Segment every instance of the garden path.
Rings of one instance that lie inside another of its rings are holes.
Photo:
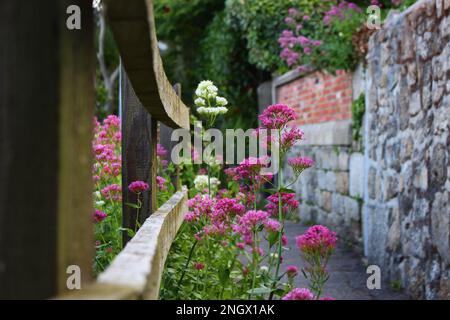
[[[391,300],[408,299],[406,294],[391,289],[390,284],[382,282],[381,290],[369,290],[366,285],[369,274],[366,274],[366,269],[362,261],[362,257],[349,246],[342,242],[338,242],[338,246],[330,259],[328,266],[330,277],[324,289],[324,296],[330,296],[339,300]],[[286,223],[286,234],[288,238],[290,247],[295,249],[295,237],[305,231],[308,227],[301,224],[292,222]],[[298,250],[292,249],[285,254],[283,266],[292,265],[301,266],[302,264]],[[296,277],[296,287],[306,287],[307,283],[303,276],[300,275]]]

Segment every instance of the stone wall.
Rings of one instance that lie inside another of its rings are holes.
[[[268,101],[288,104],[297,110],[306,139],[291,155],[309,156],[316,161],[316,166],[306,171],[294,187],[301,202],[299,210],[303,222],[321,223],[335,229],[342,240],[351,242],[363,250],[369,264],[379,264],[384,279],[383,285],[401,286],[412,298],[450,299],[450,58],[450,0],[421,0],[403,13],[391,14],[383,28],[371,37],[366,69],[358,68],[355,73],[346,75],[347,79],[333,80],[328,76],[315,73],[303,76],[294,70],[264,85],[264,106]],[[361,142],[352,141],[351,129],[350,102],[338,99],[350,89],[353,100],[365,91],[366,109]],[[335,101],[338,106],[331,111],[334,115],[345,114],[344,118],[328,118],[320,98],[322,94]],[[347,89],[335,84],[336,93],[324,91],[324,79],[330,83],[346,82]],[[319,110],[319,114],[301,115],[310,112],[306,101]]]
[[[296,110],[298,117],[297,123],[305,133],[305,139],[299,147],[292,151],[290,156],[308,156],[316,161],[316,166],[304,172],[294,188],[301,203],[299,210],[300,216],[303,222],[320,223],[335,229],[343,240],[358,244],[362,244],[361,229],[361,213],[363,193],[363,155],[361,149],[361,142],[352,141],[351,114],[351,104],[353,99],[357,98],[364,88],[364,73],[361,67],[354,74],[339,71],[334,75],[317,72],[306,75],[293,71],[273,80],[271,85],[274,102],[287,104]],[[260,102],[267,102],[267,89],[269,84],[265,83],[260,88]],[[286,165],[288,178],[290,174],[289,169]]]
[[[369,46],[367,81],[365,137],[365,187],[363,217],[364,249],[370,263],[379,264],[383,275],[388,281],[400,283],[413,298],[450,299],[450,249],[449,245],[450,229],[450,169],[449,165],[450,127],[450,0],[421,0],[402,14],[391,16],[383,29],[372,36]]]

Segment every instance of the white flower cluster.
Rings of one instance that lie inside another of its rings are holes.
[[[100,191],[96,191],[94,192],[93,193],[94,199],[99,201],[95,201],[95,204],[99,207],[103,206],[105,203],[105,201],[101,200],[102,198]]]
[[[203,160],[205,164],[209,165],[211,167],[216,167],[222,164],[223,164],[223,157],[218,155],[219,156],[213,157],[215,156],[206,157],[204,156]]]
[[[213,117],[220,114],[224,114],[229,110],[225,107],[229,102],[223,97],[217,96],[218,88],[209,80],[205,80],[200,82],[195,92],[197,98],[193,101],[197,107],[197,111],[200,115],[204,115]]]
[[[198,175],[194,180],[194,185],[196,190],[202,191],[206,189],[208,189],[208,176],[206,175]],[[211,177],[210,180],[211,190],[217,190],[219,185],[220,185],[220,181],[216,178],[215,177]]]

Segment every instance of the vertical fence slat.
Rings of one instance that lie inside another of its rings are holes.
[[[162,123],[160,123],[160,143],[168,152],[167,159],[170,160],[170,154],[172,149],[176,143],[171,141],[171,136],[174,129],[169,127]],[[180,178],[180,170],[179,166],[176,166],[176,170],[175,174],[171,177],[171,183],[175,186],[176,190],[181,190]],[[175,91],[178,96],[181,96],[181,85],[177,82],[173,87]]]
[[[122,163],[123,213],[123,227],[135,230],[137,215],[137,210],[127,205],[127,203],[137,203],[137,199],[136,195],[128,190],[128,186],[131,182],[139,180],[147,183],[151,186],[153,184],[151,174],[152,155],[151,151],[152,147],[152,119],[150,115],[140,102],[134,91],[125,71],[123,71],[122,84],[123,99],[122,126]],[[152,211],[151,197],[149,192],[145,192],[141,197],[142,207],[139,212],[139,221],[142,224]],[[131,239],[125,231],[123,237],[124,244]]]
[[[45,3],[40,2],[0,1],[0,129],[0,266],[0,298],[47,298],[65,290],[67,276],[66,267],[71,264],[81,267],[81,278],[83,282],[89,281],[92,267],[92,216],[91,143],[94,96],[93,70],[94,62],[92,7],[87,1],[66,1],[52,0]],[[71,3],[81,7],[81,30],[68,30],[66,26],[66,9]]]
[[[157,163],[157,146],[159,139],[158,121],[152,121],[151,126],[151,158],[150,156],[151,162],[151,213],[155,212],[158,208],[157,197],[157,186],[156,179],[158,166]]]

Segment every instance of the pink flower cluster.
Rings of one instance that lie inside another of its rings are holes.
[[[314,299],[314,295],[309,289],[305,288],[295,288],[287,294],[281,299],[284,300],[312,300]]]
[[[306,15],[301,16],[300,12],[296,9],[292,8],[288,10],[288,15],[285,19],[285,22],[292,30],[283,30],[278,40],[279,43],[282,50],[280,54],[280,58],[286,61],[288,66],[292,66],[298,63],[301,57],[300,50],[305,55],[311,55],[315,47],[320,47],[323,43],[319,40],[312,39],[300,34],[304,26],[303,24],[310,21],[310,16]]]
[[[216,204],[214,205],[214,209],[211,215],[212,221],[227,221],[229,222],[231,218],[237,215],[242,215],[245,210],[245,206],[236,199],[231,198],[223,198],[217,200]]]
[[[260,120],[263,128],[270,129],[281,129],[285,127],[287,123],[297,118],[296,112],[291,108],[286,105],[282,104],[277,104],[269,106],[264,111],[259,117],[259,121]]]
[[[104,220],[107,216],[107,214],[99,210],[95,210],[94,214],[93,215],[94,222],[98,223]]]
[[[263,175],[261,171],[262,168],[266,168],[268,165],[268,157],[262,158],[249,157],[249,158],[243,160],[237,167],[233,168],[229,168],[225,170],[225,174],[233,180],[245,182],[246,185],[250,187],[249,191],[253,191],[261,186],[262,183],[269,181],[273,178],[273,175],[269,173]]]
[[[156,178],[156,182],[159,190],[164,191],[166,191],[167,190],[166,181],[167,183],[166,179],[160,176],[157,176]]]
[[[108,188],[103,187],[105,184],[110,183],[121,174],[121,154],[120,143],[122,138],[120,128],[120,119],[114,115],[110,115],[101,123],[94,118],[94,139],[92,144],[92,148],[96,161],[93,166],[92,175],[97,188],[103,186],[102,194],[108,194],[108,199],[111,199],[115,201],[121,201],[121,188],[113,185]]]
[[[136,194],[139,194],[149,189],[149,185],[143,181],[133,181],[128,187],[130,191]]]
[[[167,166],[168,162],[166,159],[163,159],[167,156],[168,152],[167,149],[166,149],[161,145],[158,142],[157,147],[157,155],[159,162],[163,167]]]
[[[248,211],[242,216],[237,218],[237,223],[233,224],[232,227],[233,231],[241,236],[245,243],[249,245],[253,243],[252,238],[253,233],[258,226],[262,225],[266,225],[268,222],[269,215],[266,211],[258,210],[252,210]],[[268,224],[271,226],[271,223]]]
[[[345,1],[341,1],[337,6],[332,6],[330,10],[326,12],[325,13],[323,20],[324,24],[326,25],[330,24],[331,20],[334,18],[339,18],[340,20],[344,20],[348,14],[357,13],[361,13],[362,11],[360,7],[354,3]]]
[[[289,193],[281,192],[282,210],[284,214],[286,214],[291,211],[298,208],[299,204],[299,203],[295,198],[295,194],[293,193]],[[279,215],[278,214],[278,205],[279,201],[278,197],[278,193],[276,193],[271,195],[266,199],[270,202],[265,206],[266,211],[270,213],[270,215],[275,216]]]
[[[304,170],[313,166],[314,165],[314,161],[311,159],[307,157],[295,157],[297,158],[292,158],[288,159],[288,163],[293,169],[295,174],[299,174]]]
[[[110,184],[102,189],[101,192],[101,193],[105,198],[106,199],[114,201],[121,201],[122,199],[122,188],[120,185],[116,184]]]
[[[297,247],[303,252],[309,254],[316,253],[323,257],[329,255],[330,252],[335,248],[337,240],[336,233],[331,231],[327,227],[320,225],[316,225],[309,228],[304,234],[297,237],[296,240]]]
[[[281,139],[281,147],[283,152],[287,151],[288,150],[293,147],[296,143],[304,138],[304,134],[303,131],[296,127],[290,127],[288,128],[282,132]]]
[[[298,273],[298,269],[297,266],[294,265],[290,265],[286,267],[286,272],[287,276],[291,278],[295,277]]]

